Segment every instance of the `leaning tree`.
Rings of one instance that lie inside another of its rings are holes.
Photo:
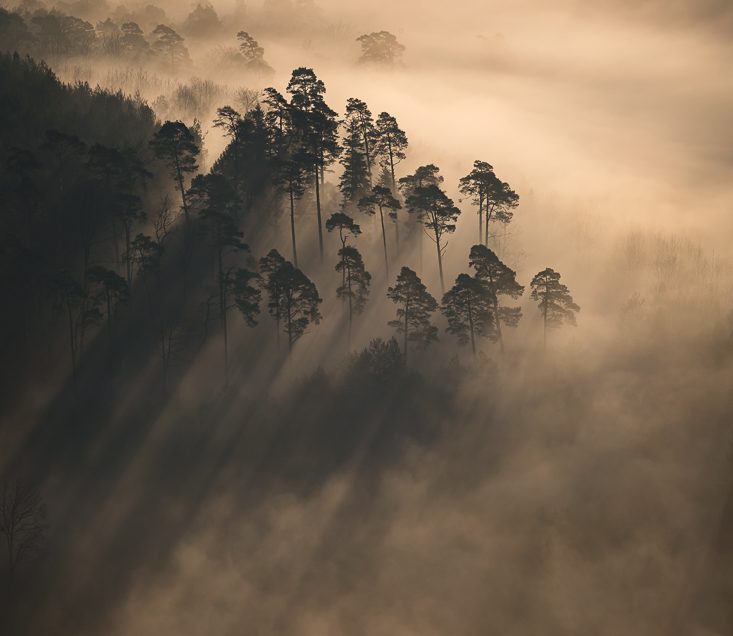
[[[176,182],[180,192],[186,224],[186,229],[188,233],[190,223],[188,202],[186,195],[185,182],[186,176],[197,171],[197,159],[200,153],[200,148],[196,141],[196,137],[189,127],[179,121],[166,121],[156,133],[150,143],[155,154],[168,168],[171,175]]]

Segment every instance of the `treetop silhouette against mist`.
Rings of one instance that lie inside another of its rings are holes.
[[[565,323],[575,326],[576,322],[575,314],[580,311],[580,307],[574,302],[566,285],[560,283],[560,274],[549,267],[534,276],[530,284],[531,290],[531,299],[537,301],[543,320],[543,337],[545,344],[548,327],[557,327]]]
[[[395,168],[397,164],[406,159],[406,150],[408,146],[408,140],[404,131],[400,129],[395,117],[386,112],[380,112],[376,122],[376,134],[375,150],[383,167],[388,169],[390,177],[390,186],[393,194],[397,194],[397,186]]]
[[[190,55],[184,43],[184,38],[177,33],[174,29],[166,25],[160,24],[153,31],[154,40],[150,49],[174,69],[182,65],[190,63]]]
[[[264,288],[268,294],[268,311],[288,337],[288,350],[292,351],[294,343],[304,334],[311,323],[318,324],[322,317],[319,311],[319,306],[322,302],[315,285],[305,274],[283,258],[276,250],[271,250],[269,254],[260,261],[260,266],[264,279]]]
[[[260,46],[258,42],[250,34],[245,31],[238,31],[237,38],[239,42],[239,50],[245,62],[247,69],[259,73],[265,73],[272,72],[272,68],[264,61],[264,48]]]
[[[325,177],[324,170],[337,159],[340,152],[338,141],[338,124],[335,112],[325,103],[324,96],[326,91],[325,84],[318,78],[312,69],[301,67],[294,70],[286,90],[291,96],[291,119],[294,133],[304,151],[302,156],[308,160],[308,167],[314,179],[319,247],[319,253],[322,261],[323,257],[323,245],[320,188],[321,182]]]
[[[186,176],[194,172],[198,169],[197,159],[200,153],[200,148],[197,144],[194,136],[189,127],[179,121],[166,121],[151,141],[151,145],[157,157],[167,165],[178,186],[181,197],[182,205],[186,221],[187,229],[190,224],[189,210],[186,196],[185,181]]]
[[[495,302],[495,295],[487,281],[477,277],[472,277],[467,274],[460,274],[457,278],[453,287],[443,296],[441,309],[448,321],[447,332],[456,336],[460,344],[466,344],[470,342],[473,355],[476,356],[476,337],[495,339],[497,338],[493,309]]]
[[[405,50],[404,46],[398,42],[397,38],[391,33],[387,31],[380,31],[358,36],[357,41],[361,44],[362,52],[359,62],[387,66],[393,66],[399,62]]]
[[[459,190],[463,194],[471,197],[474,204],[478,206],[479,228],[479,239],[484,245],[488,245],[489,237],[489,225],[492,220],[507,224],[511,221],[514,209],[518,206],[519,197],[509,186],[495,175],[493,167],[487,162],[476,160],[472,171],[460,180]]]
[[[521,307],[506,307],[500,305],[500,296],[507,296],[513,299],[517,299],[522,296],[525,288],[516,281],[516,273],[503,263],[494,252],[484,245],[474,245],[471,249],[469,257],[469,265],[475,269],[476,277],[487,282],[492,293],[493,319],[501,349],[504,350],[504,343],[502,329],[502,324],[511,327],[517,327],[522,315]]]
[[[388,323],[403,335],[403,353],[406,361],[408,356],[408,344],[412,342],[419,349],[423,349],[432,342],[438,340],[437,328],[431,324],[430,317],[438,308],[438,304],[414,271],[407,267],[402,267],[394,286],[388,288],[387,297],[397,305],[397,319]]]
[[[444,237],[447,234],[455,232],[460,210],[439,186],[432,183],[428,185],[414,187],[405,201],[409,211],[416,215],[417,219],[425,226],[427,235],[435,244],[442,292],[444,290],[443,255],[447,247]]]

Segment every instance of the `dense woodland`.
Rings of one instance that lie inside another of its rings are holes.
[[[361,99],[357,80],[346,103],[334,103],[317,68],[297,66],[281,84],[256,31],[267,32],[267,15],[289,15],[317,34],[320,11],[313,3],[266,3],[262,14],[248,13],[242,2],[224,19],[205,3],[177,23],[156,6],[127,9],[88,1],[0,9],[0,267],[2,376],[0,380],[0,607],[13,634],[180,633],[181,624],[195,625],[190,633],[312,633],[302,616],[320,615],[341,592],[349,602],[339,626],[390,633],[398,623],[380,623],[369,588],[389,596],[444,597],[471,618],[438,617],[436,626],[414,619],[425,633],[491,631],[573,633],[563,617],[545,618],[545,593],[532,582],[552,575],[553,550],[566,550],[614,578],[619,576],[614,559],[629,559],[633,591],[660,578],[682,581],[685,568],[646,553],[646,532],[693,562],[706,517],[692,514],[672,537],[665,534],[676,509],[726,496],[728,480],[715,471],[728,460],[693,441],[699,418],[710,437],[726,435],[730,402],[724,383],[733,353],[730,324],[717,322],[694,339],[688,330],[696,298],[707,298],[711,263],[691,247],[646,237],[626,242],[618,277],[591,301],[616,323],[608,343],[572,339],[591,299],[576,291],[577,276],[551,262],[527,272],[514,258],[534,248],[509,232],[525,212],[525,193],[489,155],[461,157],[461,178],[453,179],[421,151],[406,122],[411,114]],[[401,68],[405,48],[389,30],[354,37],[353,68],[389,73]],[[723,607],[731,586],[715,571],[701,594],[682,603],[716,627],[731,619]],[[237,78],[239,90],[176,74],[205,60]],[[660,502],[659,482],[687,459],[701,471]],[[107,72],[106,86],[58,79],[81,60]],[[494,603],[459,590],[480,589],[493,562],[501,563],[502,584],[490,580]],[[227,591],[198,593],[188,608],[192,581],[215,581]],[[638,615],[651,635],[666,607]],[[649,303],[631,283],[646,276],[654,281]],[[511,562],[476,537],[488,528]],[[445,567],[459,583],[454,592],[447,580],[425,583]],[[644,430],[643,440],[631,447],[628,420]],[[130,90],[129,77],[147,72],[144,90]],[[174,610],[158,594],[167,586],[177,591]],[[210,38],[223,43],[207,59],[201,51]],[[604,607],[604,634],[620,633]],[[162,625],[151,619],[160,610],[177,617]],[[441,536],[460,527],[455,543],[443,545]],[[196,608],[221,606],[212,617],[203,619]],[[223,151],[211,152],[213,135],[224,137]],[[710,550],[727,549],[722,529]],[[671,396],[653,408],[650,392]],[[467,566],[476,550],[492,557]],[[732,512],[726,503],[719,523],[724,529]],[[669,318],[682,297],[688,307]],[[551,242],[559,258],[567,246]]]

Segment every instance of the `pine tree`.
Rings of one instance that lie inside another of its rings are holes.
[[[359,225],[355,223],[351,217],[341,212],[336,212],[326,221],[326,228],[328,232],[338,230],[342,250],[346,247],[349,236],[355,238],[362,233]],[[342,288],[346,283],[346,269],[342,258],[340,270],[337,266],[337,270],[342,272]],[[338,253],[341,255],[341,251]]]
[[[342,194],[343,201],[342,205],[344,209],[348,209],[356,205],[360,199],[367,195],[370,189],[368,167],[363,150],[362,133],[358,121],[351,119],[346,124],[347,128],[343,144],[344,148],[340,161],[343,170],[339,183],[339,188]]]
[[[295,214],[295,202],[303,197],[305,190],[305,185],[307,177],[307,170],[311,160],[302,153],[296,153],[277,158],[273,162],[274,168],[273,172],[274,182],[279,192],[287,196],[289,203],[291,238],[293,261],[297,267],[298,263]]]
[[[469,259],[469,265],[475,269],[477,278],[484,280],[488,283],[493,295],[493,316],[501,349],[503,352],[504,346],[502,324],[511,327],[516,327],[522,316],[521,307],[505,307],[500,305],[500,297],[505,296],[515,299],[521,297],[525,288],[516,281],[516,273],[501,261],[495,253],[484,245],[474,245],[471,249]]]
[[[473,203],[478,206],[479,232],[479,239],[480,243],[484,243],[483,221],[487,195],[495,178],[492,166],[485,162],[476,160],[472,170],[469,174],[460,179],[459,186],[459,190],[463,195],[471,197]]]
[[[347,130],[351,131],[353,122],[355,130],[358,130],[361,138],[361,149],[364,156],[369,185],[372,186],[372,169],[375,162],[376,154],[375,148],[379,134],[376,127],[370,110],[365,102],[359,99],[353,98],[347,100],[345,115],[345,122]]]
[[[460,274],[457,278],[454,286],[443,296],[441,309],[448,321],[447,332],[457,336],[459,344],[466,344],[470,341],[473,355],[476,356],[476,337],[481,337],[493,339],[497,337],[493,313],[494,295],[488,283],[477,277],[472,277],[467,274]]]
[[[185,180],[187,175],[193,173],[198,169],[197,160],[200,153],[200,149],[191,130],[183,123],[179,121],[166,121],[151,140],[150,144],[157,157],[167,166],[179,189],[186,222],[187,232],[190,224],[189,211],[185,187]]]
[[[268,311],[276,320],[288,337],[288,348],[291,353],[294,344],[306,331],[310,323],[319,324],[322,317],[319,311],[319,306],[322,302],[315,285],[303,272],[281,257],[274,249],[261,261],[261,270],[264,276],[263,285],[268,293]]]
[[[549,267],[534,276],[530,284],[532,290],[531,299],[537,301],[541,313],[543,317],[543,341],[546,345],[547,329],[560,326],[565,323],[575,326],[576,322],[575,314],[580,311],[580,307],[574,302],[566,285],[560,283],[560,274]]]
[[[354,246],[343,246],[338,253],[340,259],[336,266],[336,271],[342,273],[343,283],[337,290],[337,297],[347,300],[348,314],[348,342],[351,343],[351,335],[353,316],[362,312],[368,299],[371,277],[370,273],[366,271],[363,259],[360,253]]]
[[[323,242],[320,187],[325,177],[325,169],[336,160],[341,150],[338,141],[338,124],[335,112],[326,103],[324,97],[326,90],[325,85],[310,68],[301,67],[294,70],[286,90],[291,95],[290,108],[293,129],[304,151],[304,155],[310,159],[309,167],[314,181],[320,258],[323,259]]]
[[[375,153],[379,156],[383,167],[388,170],[391,180],[391,189],[393,194],[397,195],[397,187],[395,170],[395,166],[407,157],[405,151],[408,146],[408,140],[404,131],[400,129],[395,117],[386,112],[379,113],[376,123],[377,137],[375,148]]]
[[[168,26],[160,24],[154,29],[152,33],[154,40],[151,46],[152,52],[166,60],[171,69],[176,69],[181,66],[189,65],[191,61],[188,50],[184,43],[184,38],[178,34],[175,30]]]
[[[388,288],[387,297],[397,304],[397,319],[388,323],[403,335],[403,352],[406,361],[408,354],[408,343],[413,342],[420,348],[424,348],[432,342],[437,340],[437,328],[430,323],[430,316],[438,307],[437,301],[430,294],[416,273],[408,267],[403,267],[397,278],[395,286]]]
[[[372,189],[370,194],[359,201],[358,207],[368,214],[373,215],[376,207],[379,212],[380,223],[382,236],[385,265],[385,270],[388,277],[389,275],[389,264],[387,244],[384,217],[385,210],[397,225],[397,210],[401,209],[401,205],[388,188],[380,185],[375,185]]]
[[[417,215],[418,219],[422,222],[430,239],[435,243],[441,287],[444,293],[444,278],[442,257],[447,246],[444,240],[446,234],[455,232],[456,224],[460,211],[451,200],[439,186],[432,184],[415,188],[406,201],[409,210]]]
[[[227,315],[230,308],[229,293],[232,289],[234,267],[230,267],[225,261],[227,254],[249,251],[249,247],[242,242],[242,233],[239,229],[235,220],[236,212],[239,203],[235,192],[226,178],[219,174],[211,173],[206,175],[199,175],[193,180],[190,191],[190,196],[193,206],[197,209],[202,222],[202,227],[216,253],[217,273],[217,284],[219,304],[219,315],[223,336],[225,384],[228,380],[228,326]]]
[[[129,287],[126,280],[113,271],[100,266],[91,267],[88,273],[88,277],[90,284],[100,289],[98,296],[104,303],[110,342],[112,342],[113,336],[113,319],[114,311],[118,304],[126,302],[129,297]]]

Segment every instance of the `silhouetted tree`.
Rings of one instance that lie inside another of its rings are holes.
[[[261,261],[261,270],[264,276],[264,286],[268,294],[268,311],[282,327],[288,338],[288,347],[291,352],[294,344],[305,332],[308,326],[312,323],[318,324],[322,317],[318,308],[322,301],[315,285],[303,272],[281,257],[274,249]]]
[[[118,304],[126,302],[129,296],[129,288],[126,280],[113,271],[100,266],[95,266],[90,269],[88,273],[88,277],[90,284],[99,288],[101,297],[104,303],[110,342],[113,340],[113,314],[115,309]]]
[[[476,160],[472,170],[469,174],[461,178],[459,184],[459,190],[463,195],[471,197],[472,202],[478,206],[479,232],[479,239],[480,243],[484,244],[483,220],[487,194],[491,188],[492,183],[496,178],[491,165],[482,161]]]
[[[516,281],[516,273],[501,261],[495,253],[484,245],[474,245],[471,249],[468,264],[476,270],[476,277],[486,281],[489,285],[492,292],[493,315],[501,350],[504,351],[504,346],[502,330],[502,324],[511,327],[516,327],[522,315],[521,307],[505,307],[500,305],[500,296],[507,296],[514,299],[521,297],[525,288]]]
[[[372,114],[367,105],[364,101],[354,98],[349,98],[346,105],[345,120],[348,129],[350,129],[349,123],[354,122],[361,135],[362,148],[365,159],[368,178],[370,186],[372,185],[372,168],[375,161],[375,146],[377,142],[379,134],[373,119]]]
[[[243,233],[239,229],[235,219],[238,202],[236,193],[226,178],[219,174],[211,173],[206,175],[198,175],[192,182],[189,193],[193,206],[198,210],[204,229],[216,254],[219,309],[220,322],[223,334],[225,383],[228,379],[228,332],[227,315],[230,308],[229,293],[233,283],[233,268],[225,264],[226,253],[248,251],[249,247],[242,242]]]
[[[476,337],[481,337],[495,339],[496,335],[493,312],[494,295],[488,283],[477,277],[472,277],[467,274],[460,274],[457,278],[454,286],[443,296],[441,309],[448,321],[447,332],[457,336],[459,344],[466,344],[470,341],[473,355],[476,356]]]
[[[290,104],[293,127],[306,151],[304,156],[310,157],[310,167],[314,178],[319,246],[319,255],[323,259],[323,243],[321,209],[320,185],[324,177],[326,167],[334,162],[340,153],[340,147],[338,143],[338,124],[335,112],[325,103],[324,96],[326,90],[325,85],[315,74],[312,69],[301,67],[294,70],[286,90],[291,96]]]
[[[401,271],[397,278],[395,286],[388,288],[387,297],[397,304],[397,319],[388,323],[403,335],[403,352],[406,361],[408,354],[408,343],[412,342],[422,349],[432,342],[437,340],[437,328],[430,323],[430,315],[438,308],[438,304],[414,271],[407,267],[402,267]]]
[[[175,30],[168,26],[160,24],[153,30],[152,35],[154,39],[151,48],[154,53],[167,61],[174,70],[179,66],[190,64],[189,52],[184,43],[184,38],[178,34]]]
[[[404,52],[405,48],[397,39],[394,35],[387,31],[380,31],[362,35],[356,39],[361,44],[362,50],[362,54],[359,62],[364,63],[372,63],[387,66],[392,66],[398,62]]]
[[[354,246],[345,246],[340,249],[338,254],[340,259],[336,266],[336,271],[342,273],[344,284],[337,288],[337,297],[348,300],[348,340],[350,344],[353,318],[354,313],[362,313],[368,299],[371,277],[370,273],[366,271],[362,256]]]
[[[442,258],[447,245],[444,241],[445,234],[452,233],[456,230],[456,221],[461,212],[438,185],[429,185],[415,188],[406,201],[409,211],[414,212],[427,229],[427,233],[436,246],[438,265],[442,291],[444,291],[444,279]]]
[[[186,19],[183,25],[184,32],[188,35],[196,37],[210,37],[216,35],[221,28],[222,24],[216,11],[212,5],[208,4],[197,4],[189,14]]]
[[[259,282],[262,287],[268,294],[268,301],[267,308],[269,313],[276,323],[276,332],[278,347],[282,316],[280,314],[281,302],[280,280],[276,273],[284,266],[286,259],[280,255],[277,250],[273,249],[259,261],[261,277]]]
[[[254,38],[250,34],[245,31],[241,31],[237,33],[237,38],[239,42],[239,50],[245,62],[246,67],[250,70],[259,73],[272,71],[271,67],[264,61],[264,50]]]
[[[166,121],[151,140],[150,144],[158,158],[165,163],[179,188],[186,222],[187,230],[190,224],[189,211],[186,195],[185,183],[186,175],[193,173],[198,169],[197,160],[201,149],[197,144],[193,133],[185,124],[179,121]]]
[[[270,87],[264,89],[262,102],[265,107],[265,121],[269,135],[269,144],[271,156],[281,157],[290,144],[293,132],[291,110],[286,98],[274,88]]]
[[[33,487],[17,482],[5,483],[0,491],[0,534],[3,538],[5,545],[5,551],[8,564],[10,583],[12,584],[17,569],[24,563],[37,556],[42,549],[47,529],[45,504],[39,492]]]
[[[397,187],[395,171],[395,166],[406,158],[406,150],[408,146],[408,140],[405,132],[401,130],[395,117],[386,112],[379,113],[376,123],[377,137],[376,142],[375,151],[380,158],[384,168],[388,168],[391,179],[391,189],[393,194],[397,195]]]
[[[366,159],[363,152],[362,135],[358,121],[352,120],[347,122],[347,129],[343,144],[344,150],[340,160],[343,170],[339,183],[339,187],[343,198],[343,207],[347,209],[355,204],[369,192],[370,186]]]
[[[297,152],[292,155],[275,159],[273,175],[275,184],[279,191],[287,196],[289,201],[291,237],[293,260],[297,268],[298,261],[296,235],[295,210],[295,201],[299,199],[304,195],[308,166],[310,162],[309,158],[302,153]]]
[[[337,229],[338,231],[342,249],[346,247],[347,241],[349,236],[356,238],[361,232],[360,226],[354,222],[353,218],[342,212],[337,212],[327,219],[326,224],[326,228],[329,233]],[[342,268],[338,271],[342,271],[342,286],[345,285],[345,269],[342,261]]]
[[[240,150],[242,142],[241,135],[243,127],[243,120],[240,113],[230,106],[225,106],[217,109],[217,114],[213,122],[214,127],[222,129],[225,136],[230,139],[230,145],[233,151],[234,165],[234,178],[235,190],[238,196],[241,197],[241,173]]]
[[[560,274],[549,267],[534,276],[530,284],[531,290],[531,299],[537,301],[543,317],[543,340],[546,345],[547,327],[556,327],[566,323],[576,326],[575,314],[580,311],[580,307],[574,302],[566,285],[560,283]]]
[[[519,196],[512,190],[508,184],[500,180],[495,174],[492,166],[485,162],[476,160],[471,172],[460,180],[460,191],[464,194],[472,197],[474,202],[479,205],[479,219],[481,224],[482,213],[485,220],[483,241],[484,245],[488,245],[489,235],[489,225],[492,220],[505,224],[509,223],[512,219],[514,209],[518,206]]]
[[[79,357],[83,349],[85,332],[91,327],[100,323],[103,317],[99,309],[100,298],[89,295],[85,287],[66,273],[61,273],[52,280],[52,288],[57,306],[66,316],[70,354],[72,366],[72,377],[76,379]]]
[[[122,53],[129,57],[138,59],[150,53],[150,46],[144,36],[143,31],[137,23],[130,21],[122,24],[120,28],[121,36],[120,41],[120,45]]]
[[[387,340],[378,338],[370,341],[369,345],[357,355],[353,356],[349,372],[358,377],[365,377],[380,384],[388,386],[400,378],[405,369],[405,359],[400,350],[399,344],[394,337]]]
[[[385,263],[385,270],[388,277],[389,275],[389,264],[384,217],[384,211],[387,210],[390,217],[395,223],[395,227],[397,227],[397,210],[401,209],[401,205],[389,189],[383,186],[377,185],[372,188],[370,194],[360,200],[358,204],[359,208],[368,214],[375,214],[375,207],[379,212]]]

